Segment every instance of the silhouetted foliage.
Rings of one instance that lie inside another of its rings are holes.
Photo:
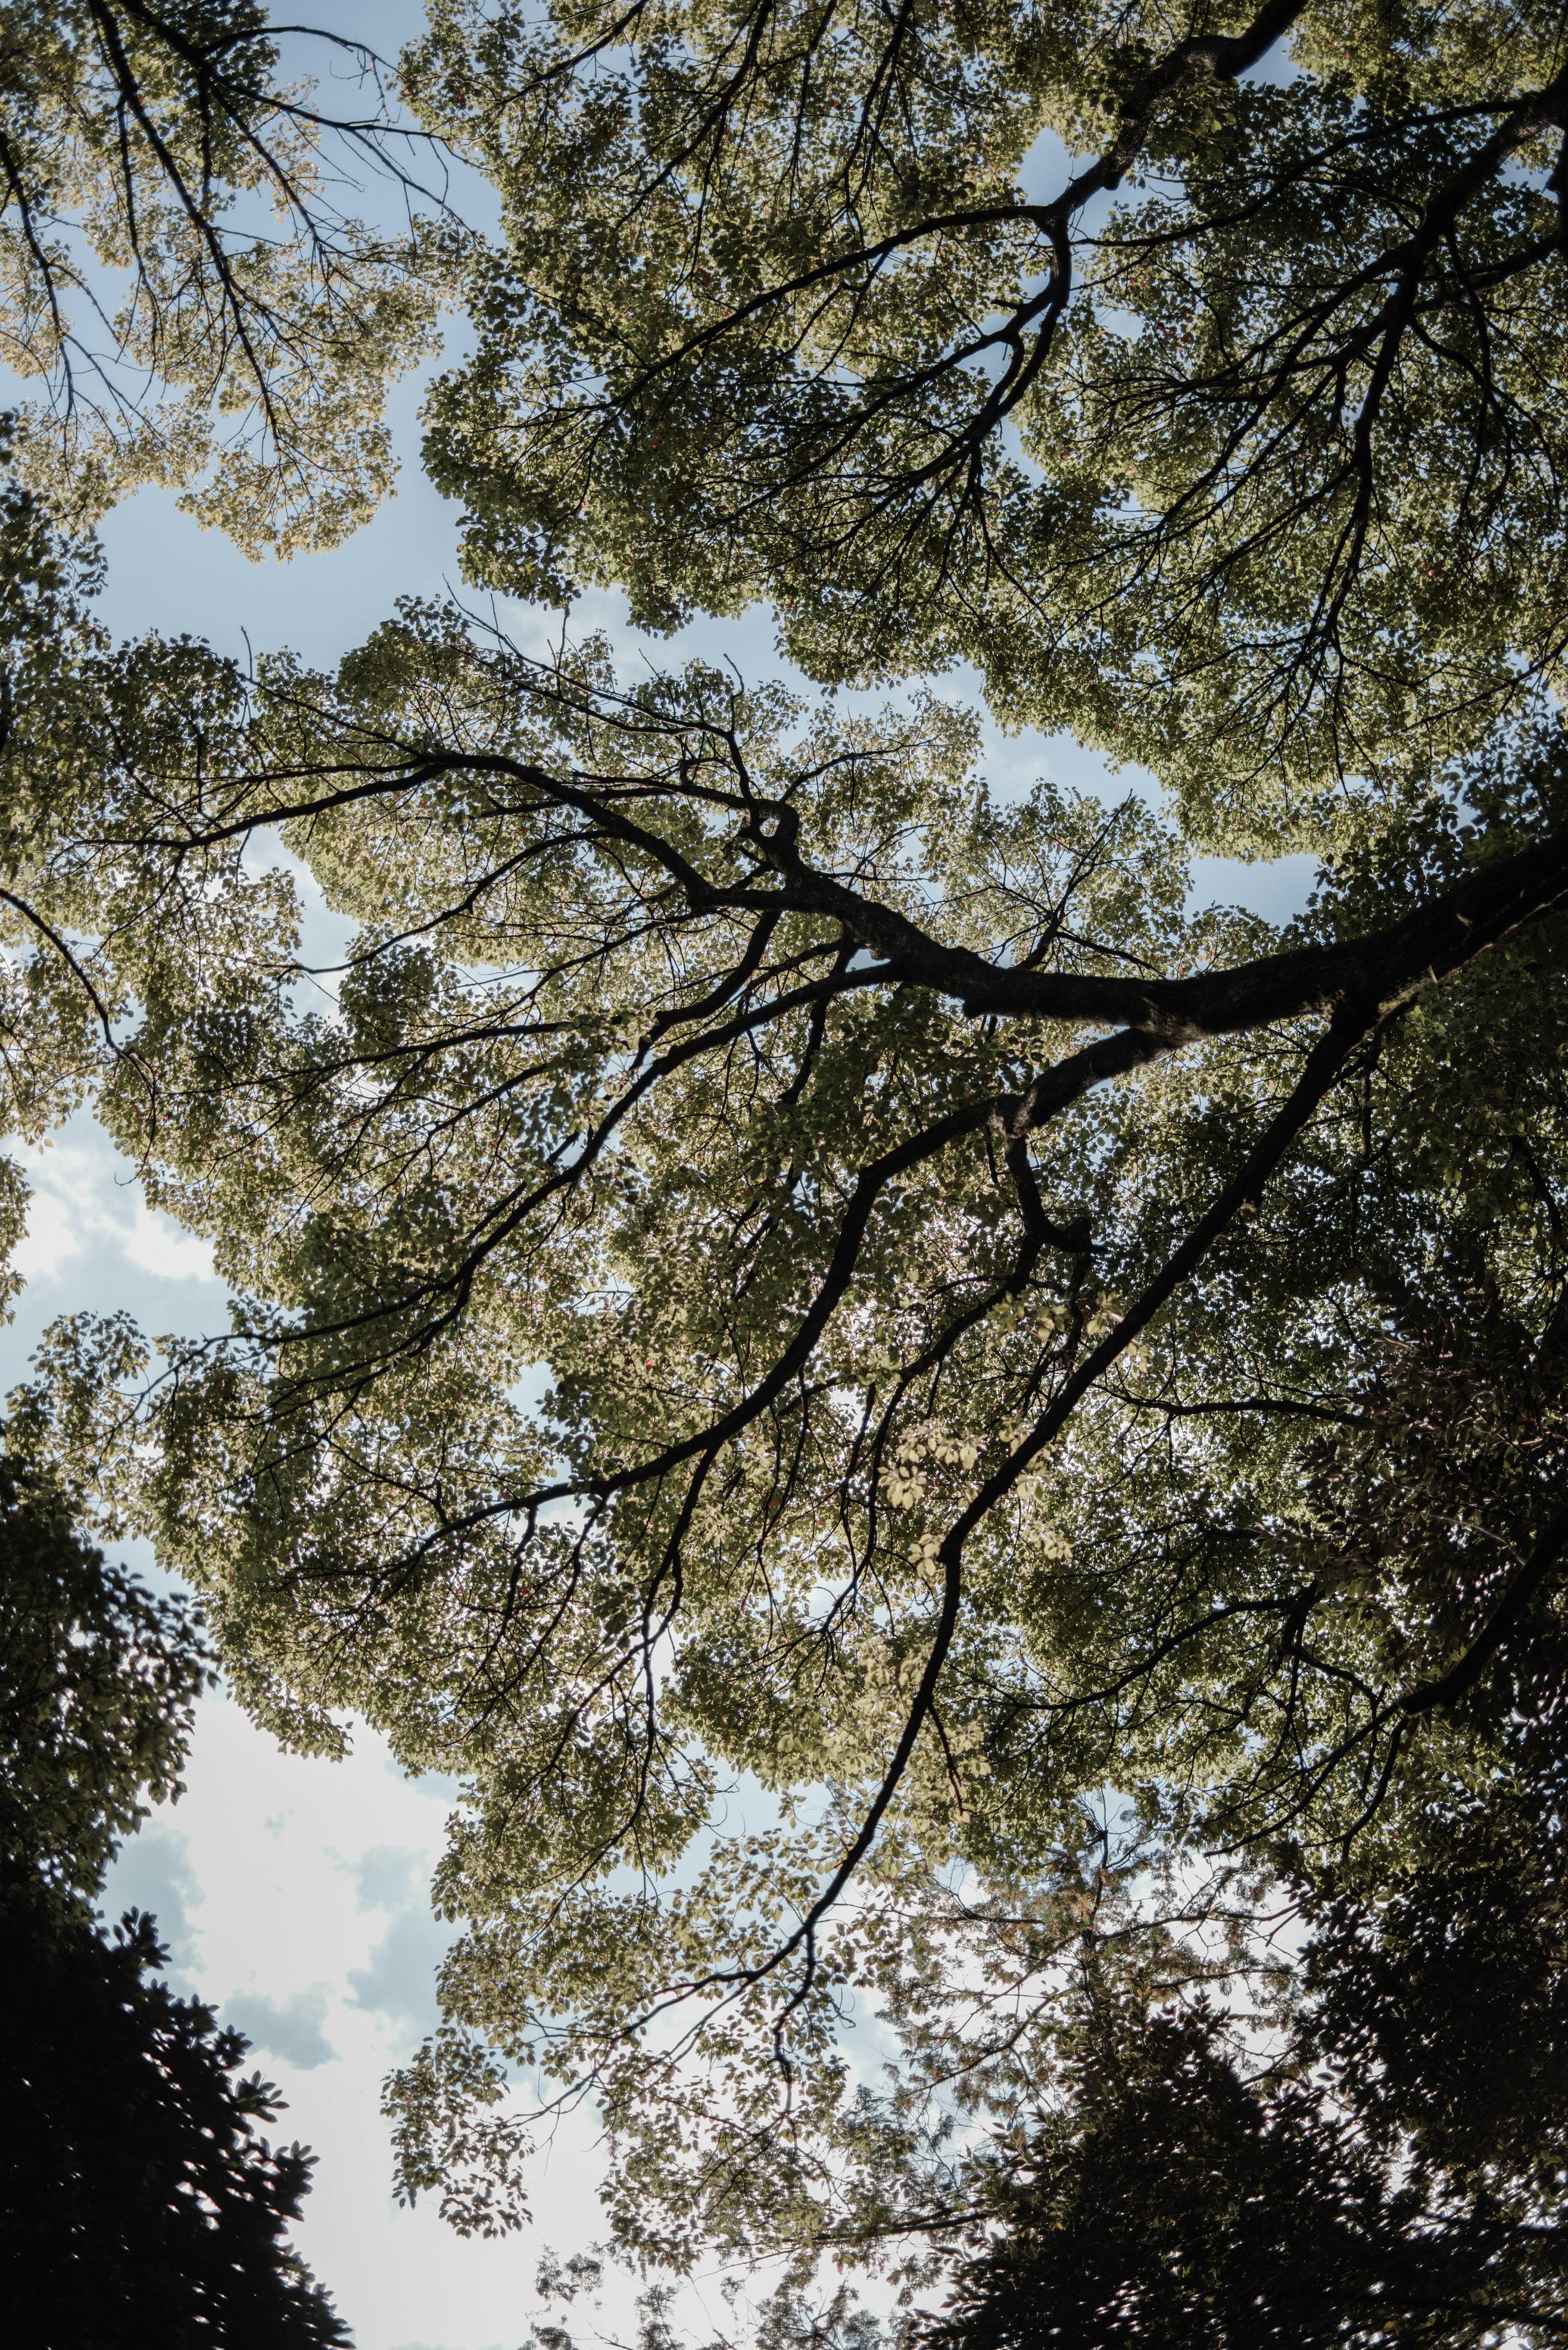
[[[180,1598],[159,1598],[78,1537],[64,1497],[50,1481],[13,1458],[0,1458],[0,1846],[9,1870],[26,1866],[56,1890],[91,1898],[120,1839],[146,1814],[147,1804],[173,1796],[188,1747],[192,1701],[207,1679],[208,1658],[195,1617]]]
[[[156,1801],[174,1795],[208,1662],[197,1620],[181,1601],[160,1599],[79,1538],[66,1495],[15,1451],[0,1461],[0,2330],[29,2350],[118,2350],[142,2341],[167,2349],[346,2344],[349,2336],[287,2241],[313,2162],[299,2146],[273,2149],[254,2126],[274,2120],[280,2101],[260,2076],[234,2078],[248,2044],[199,2001],[179,1999],[156,1974],[166,1960],[150,1918],[130,1913],[111,1938],[99,1931],[88,1906],[120,1839]]]
[[[248,2044],[199,2001],[177,1999],[154,1973],[164,1961],[150,1918],[130,1913],[111,1939],[12,1886],[4,1905],[0,1999],[0,2324],[32,2350],[115,2350],[131,2342],[157,2343],[161,2350],[221,2344],[224,2350],[348,2343],[348,2332],[288,2244],[286,2224],[297,2217],[313,2161],[297,2145],[274,2149],[254,2127],[274,2118],[279,2101],[259,2076],[234,2078]]]
[[[1090,2018],[1068,2071],[1066,2102],[1032,2141],[1030,2168],[1005,2189],[1003,2232],[961,2271],[951,2306],[922,2335],[928,2350],[1106,2350],[1135,2343],[1143,2350],[1315,2350],[1330,2345],[1481,2345],[1519,2326],[1529,2340],[1560,2336],[1568,2272],[1563,2236],[1491,2182],[1466,2193],[1400,2160],[1398,2147],[1370,2134],[1356,2113],[1309,2082],[1275,2076],[1254,2085],[1225,2040],[1225,2018],[1201,2008],[1138,2021],[1116,2012]]]

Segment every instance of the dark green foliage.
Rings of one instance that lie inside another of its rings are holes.
[[[0,1460],[0,2334],[30,2350],[118,2350],[144,2342],[167,2349],[344,2344],[349,2338],[284,2233],[307,2189],[311,2160],[298,2146],[274,2151],[254,2125],[273,2120],[279,2101],[258,2077],[234,2078],[248,2043],[198,2001],[181,2001],[154,1975],[165,1960],[151,1918],[130,1915],[110,1939],[97,1929],[87,1908],[119,1842],[153,1802],[177,1795],[195,1700],[209,1675],[198,1621],[180,1601],[158,1599],[79,1538],[65,1495],[15,1451]]]
[[[346,2344],[350,2337],[284,2235],[307,2189],[311,2158],[297,2146],[273,2150],[254,2127],[274,2118],[278,2100],[259,2077],[234,2078],[247,2044],[199,2002],[178,2000],[152,1975],[163,1960],[150,1918],[130,1915],[111,1940],[16,1887],[4,1903],[0,1997],[0,2331],[28,2350],[121,2350],[140,2342],[171,2350],[213,2344],[232,2350]]]
[[[1462,2200],[1403,2170],[1396,2151],[1373,2143],[1355,2115],[1300,2081],[1251,2085],[1223,2038],[1220,2017],[1201,2010],[1138,2022],[1116,2012],[1090,2020],[1069,2073],[1067,2103],[1033,2142],[1030,2168],[1005,2194],[1006,2231],[961,2272],[951,2306],[923,2337],[932,2350],[1108,2350],[1136,2344],[1143,2350],[1316,2350],[1327,2345],[1482,2345],[1516,2324],[1532,2339],[1555,2338],[1563,2304],[1564,2246],[1556,2232],[1523,2224],[1501,2199],[1484,2192]]]
[[[1307,2044],[1387,2143],[1406,2142],[1419,2167],[1471,2178],[1509,2175],[1550,2195],[1568,2172],[1568,1908],[1564,1902],[1563,1702],[1564,1652],[1561,1638],[1538,1641],[1534,1674],[1500,1673],[1503,1699],[1519,1706],[1490,1785],[1414,1787],[1390,1835],[1326,1875],[1306,1896],[1315,1930],[1306,1951]]]
[[[1000,2166],[996,2236],[960,2269],[950,2305],[925,2329],[926,2350],[1107,2350],[1124,2343],[1210,2350],[1252,2345],[1545,2344],[1562,2338],[1568,2300],[1568,1920],[1563,1898],[1563,1648],[1549,1608],[1522,1609],[1504,1649],[1464,1708],[1469,1736],[1492,1742],[1493,1769],[1466,1783],[1444,1764],[1441,1742],[1418,1749],[1375,1829],[1315,1871],[1300,1851],[1285,1856],[1285,1877],[1310,1928],[1282,2008],[1249,2041],[1235,2015],[1199,2000],[1161,2008],[1106,1986],[1118,1965],[1114,1941],[1085,1953],[1051,2111]],[[1477,1495],[1475,1435],[1508,1388],[1450,1348],[1449,1399],[1468,1387],[1472,1409],[1446,1421],[1447,1462],[1426,1464],[1428,1502],[1459,1482]],[[1388,1549],[1420,1552],[1421,1527],[1390,1533]]]
[[[62,1494],[47,1478],[11,1458],[0,1460],[0,1838],[8,1869],[36,1871],[49,1888],[88,1898],[96,1893],[119,1841],[145,1815],[147,1804],[173,1796],[188,1747],[193,1702],[207,1679],[209,1660],[195,1616],[179,1599],[160,1599],[79,1539]]]

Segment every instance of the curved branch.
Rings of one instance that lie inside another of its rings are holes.
[[[1547,1523],[1526,1559],[1465,1654],[1444,1675],[1417,1685],[1394,1700],[1398,1711],[1410,1717],[1453,1704],[1472,1688],[1521,1617],[1529,1602],[1568,1547],[1568,1505],[1564,1505]]]
[[[21,898],[0,887],[0,902],[9,906],[43,937],[66,966],[89,1002],[103,1035],[106,1047],[112,1058],[135,1069],[146,1089],[152,1107],[156,1110],[157,1088],[153,1075],[140,1056],[126,1049],[114,1037],[111,1015],[99,991],[78,958],[57,931]]]
[[[775,2046],[788,2018],[807,1997],[815,1974],[815,1933],[869,1850],[906,1772],[931,1707],[957,1626],[962,1590],[962,1557],[969,1539],[997,1502],[1012,1492],[1029,1465],[1063,1428],[1083,1397],[1168,1301],[1239,1211],[1254,1201],[1377,1015],[1341,1014],[1309,1055],[1294,1089],[1234,1177],[1118,1326],[1103,1340],[1067,1381],[1033,1429],[981,1488],[946,1535],[936,1555],[942,1571],[942,1596],[933,1636],[919,1684],[886,1772],[841,1864],[794,1930],[757,1968],[714,1972],[690,1984],[689,1991],[758,1984],[803,1947],[808,1954],[804,1976],[775,2022]]]

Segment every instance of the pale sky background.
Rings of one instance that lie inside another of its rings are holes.
[[[352,2327],[360,2350],[515,2350],[542,2310],[532,2285],[545,2244],[566,2258],[601,2232],[592,2116],[566,2124],[535,2166],[533,2230],[501,2244],[460,2241],[429,2210],[395,2208],[378,2086],[433,2023],[432,1974],[445,1938],[430,1915],[425,1893],[450,1801],[443,1784],[409,1783],[369,1733],[341,1765],[286,1756],[221,1696],[202,1703],[187,1795],[131,1839],[113,1871],[105,1907],[111,1917],[131,1903],[156,1912],[181,1991],[198,1991],[254,2041],[254,2057],[289,2101],[283,2133],[309,2142],[320,2161],[296,2241]],[[435,595],[458,583],[456,516],[418,471],[418,385],[406,386],[394,403],[405,467],[399,494],[367,529],[335,553],[256,566],[178,514],[171,495],[145,492],[110,517],[101,533],[109,561],[101,614],[117,634],[192,631],[234,653],[289,643],[314,663],[328,664],[385,617],[398,593]],[[227,1327],[226,1305],[205,1247],[147,1209],[130,1170],[89,1118],[79,1118],[26,1164],[36,1190],[19,1265],[29,1281],[12,1327],[0,1333],[0,1393],[17,1382],[42,1326],[62,1312],[127,1309],[149,1334]],[[992,736],[987,752],[992,784],[1019,789],[1043,771],[1091,785],[1102,770],[1073,745]],[[1305,859],[1274,868],[1208,868],[1204,889],[1282,915],[1300,900]],[[779,669],[764,618],[686,630],[680,648],[732,656],[751,677]],[[418,19],[413,7],[342,4],[302,12],[391,50]],[[692,2289],[687,2313],[696,2341],[735,2328],[711,2277]],[[640,652],[617,598],[597,596],[576,609],[574,626],[606,624],[628,657]],[[607,2291],[602,2325],[626,2341],[635,2322],[629,2288]],[[549,616],[504,606],[504,618],[525,643],[550,627]]]

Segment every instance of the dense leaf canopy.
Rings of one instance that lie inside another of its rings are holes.
[[[1105,2014],[1082,2033],[1069,2069],[1069,2102],[1030,2147],[1027,2163],[1009,2193],[1006,2232],[961,2271],[950,2306],[919,2338],[950,2350],[1112,2350],[1112,2345],[1159,2345],[1159,2350],[1244,2350],[1244,2345],[1492,2345],[1522,2324],[1538,2339],[1554,2338],[1561,2258],[1550,2236],[1501,2197],[1448,2206],[1310,2087],[1284,2082],[1260,2092],[1224,2047],[1214,2016],[1201,2010],[1149,2020]]]
[[[507,238],[478,288],[479,348],[433,400],[428,453],[436,479],[466,503],[473,576],[524,594],[577,580],[623,582],[648,622],[773,598],[790,653],[829,681],[973,662],[999,714],[1074,733],[1156,767],[1209,842],[1273,854],[1282,828],[1330,838],[1345,779],[1407,776],[1474,742],[1532,677],[1559,677],[1564,636],[1561,144],[1568,97],[1559,5],[1404,7],[1378,0],[1271,0],[1263,6],[1009,0],[872,7],[855,0],[575,0],[535,12],[441,0],[409,75],[429,119],[487,170],[506,203]]]
[[[280,2101],[260,2077],[234,2078],[248,2043],[198,2001],[178,1999],[155,1975],[166,1962],[151,1918],[130,1915],[111,1938],[99,1930],[89,1908],[118,1844],[156,1802],[174,1797],[209,1658],[187,1607],[154,1596],[80,1540],[67,1498],[28,1457],[26,1425],[11,1425],[0,1461],[0,2311],[11,2337],[47,2350],[109,2350],[135,2339],[178,2345],[342,2345],[349,2338],[285,2234],[307,2190],[311,2159],[298,2145],[273,2149],[254,2126],[275,2120]]]
[[[383,412],[387,384],[434,348],[434,313],[451,234],[412,216],[400,238],[368,228],[347,210],[356,165],[416,196],[429,152],[415,134],[394,135],[371,51],[319,35],[331,59],[358,66],[369,106],[355,118],[324,113],[313,90],[284,80],[266,9],[249,0],[11,0],[0,18],[0,360],[45,395],[22,410],[18,451],[27,473],[66,512],[89,519],[144,483],[178,484],[186,507],[254,554],[333,545],[370,515],[396,470]]]
[[[150,1919],[130,1917],[110,1939],[79,1920],[64,1921],[9,1889],[0,1917],[0,2017],[5,2035],[0,2075],[0,2311],[14,2336],[46,2350],[114,2350],[130,2340],[153,2340],[177,2350],[210,2344],[238,2350],[347,2345],[350,2337],[285,2234],[308,2189],[312,2160],[298,2146],[272,2147],[255,2126],[275,2120],[280,2101],[260,2076],[234,2078],[248,2044],[199,2002],[179,2000],[153,1975],[164,1960]]]
[[[9,1868],[25,1868],[63,1897],[96,1895],[112,1852],[154,1804],[175,1796],[189,1740],[192,1700],[206,1680],[207,1656],[189,1613],[178,1601],[159,1599],[79,1540],[62,1496],[49,1482],[14,1460],[0,1461],[0,1641],[5,1659],[0,1684],[0,1846]]]
[[[1549,11],[1154,13],[753,6],[503,15],[438,7],[406,87],[506,198],[505,243],[476,268],[477,356],[432,399],[431,464],[466,504],[475,576],[511,588],[618,580],[651,620],[771,597],[800,663],[831,683],[971,661],[993,706],[1147,761],[1162,795],[991,794],[973,719],[911,685],[886,710],[744,683],[702,662],[627,685],[592,638],[536,660],[456,606],[406,605],[331,677],[281,656],[246,677],[188,641],[110,649],[81,617],[84,582],[23,498],[10,508],[16,726],[5,749],[15,1118],[36,1128],[89,1087],[158,1203],[213,1239],[234,1326],[148,1358],[119,1324],[57,1332],[21,1408],[92,1490],[202,1586],[234,1686],[288,1738],[332,1751],[351,1711],[466,1785],[437,1897],[466,1928],[443,1973],[447,2026],[391,2088],[406,2183],[489,2225],[483,2178],[499,2057],[600,2100],[621,2240],[680,2263],[707,2245],[863,2254],[986,2224],[996,2177],[1075,2096],[1063,1980],[1098,1952],[1135,2022],[1198,1995],[1254,2003],[1314,2147],[1339,2050],[1369,2045],[1391,2102],[1344,2158],[1375,2200],[1419,2156],[1436,2210],[1493,2175],[1553,2227],[1563,1953],[1555,1772],[1565,1480],[1564,739],[1558,707],[1561,16]],[[1195,848],[1323,853],[1312,902],[1284,929],[1193,899]],[[1532,2053],[1493,2112],[1445,2020],[1445,1921],[1514,1983],[1477,2043]],[[1304,2040],[1265,1908],[1270,1875],[1310,1920],[1325,2036]],[[1110,96],[1109,144],[1039,202],[1019,190]],[[337,969],[302,967],[296,873],[343,926]],[[839,2025],[874,2007],[892,2075],[858,2080]],[[1449,2069],[1451,2124],[1398,2086]]]

